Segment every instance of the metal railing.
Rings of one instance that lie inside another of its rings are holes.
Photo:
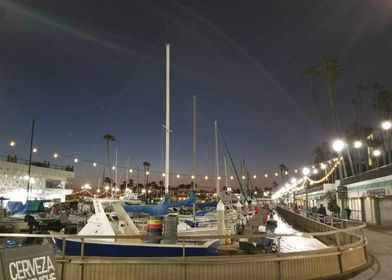
[[[4,238],[50,238],[55,237],[63,240],[61,250],[58,250],[58,256],[57,260],[63,280],[74,279],[92,280],[97,279],[129,279],[122,276],[131,273],[135,273],[133,279],[157,279],[157,274],[162,279],[238,279],[238,273],[244,273],[248,279],[311,279],[319,277],[334,277],[360,268],[367,264],[365,247],[367,243],[364,234],[365,223],[343,220],[332,217],[330,224],[318,221],[316,217],[309,213],[295,213],[287,209],[279,208],[277,210],[288,223],[292,222],[305,230],[314,228],[314,231],[285,234],[263,233],[258,234],[232,235],[178,236],[176,240],[182,244],[182,256],[166,258],[126,258],[86,257],[84,247],[87,240],[109,238],[113,240],[113,236],[83,236],[64,234],[0,234]],[[186,255],[186,245],[189,240],[223,239],[230,238],[236,240],[256,237],[270,237],[275,239],[277,244],[277,252],[268,254],[248,254],[225,256],[191,257]],[[282,251],[281,244],[282,238],[291,236],[314,237],[326,242],[329,246],[327,248],[308,251],[287,253]],[[65,255],[67,241],[71,239],[81,241],[80,255],[71,257]],[[172,239],[174,237],[137,235],[129,235],[125,236],[117,236],[116,240],[127,239],[141,239],[145,240],[160,239]],[[200,276],[195,277],[195,273]],[[95,278],[98,274],[100,278]]]

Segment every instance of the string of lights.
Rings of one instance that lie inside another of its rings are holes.
[[[69,155],[55,151],[50,151],[36,147],[33,147],[32,152],[35,153],[42,152],[52,155],[50,156],[57,160],[61,158],[71,159],[74,164],[87,163],[93,167],[97,167],[101,166],[108,167],[108,163],[101,162],[76,156]],[[336,167],[339,162],[340,161],[335,158],[311,166],[313,175],[317,175],[320,169],[324,170],[333,163],[335,164],[324,177],[318,180],[312,180],[306,173],[305,179],[309,181],[312,184],[316,184],[325,181],[332,174]],[[137,172],[146,172],[146,175],[150,175],[155,174],[164,177],[167,175],[160,170],[151,170],[145,171],[144,168],[134,167],[128,167],[120,165],[112,165],[109,167],[113,170],[125,170],[130,173]],[[255,179],[262,178],[267,179],[274,176],[278,177],[280,172],[282,176],[297,176],[299,172],[298,168],[286,170],[263,172],[264,176],[260,176],[256,174],[249,177]],[[181,172],[173,172],[175,171],[169,173],[169,175],[178,179],[183,178],[189,178],[192,180],[198,180],[203,179],[206,181],[210,179],[215,179],[216,175],[194,174],[187,173]],[[17,142],[13,140],[9,142],[10,147],[15,147]],[[234,180],[234,176],[229,176],[230,180]],[[310,169],[310,164],[309,167],[304,167],[303,170]],[[247,178],[244,176],[240,177],[244,180]],[[218,180],[222,179],[219,175]]]

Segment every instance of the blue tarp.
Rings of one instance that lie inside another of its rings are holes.
[[[148,214],[154,216],[159,216],[168,215],[169,201],[168,195],[166,195],[164,200],[163,203],[150,205],[132,205],[126,203],[126,201],[123,205],[124,210],[127,212],[139,213],[143,213]]]
[[[201,203],[197,203],[196,206],[197,209],[212,208],[216,208],[218,203],[218,201],[210,201],[212,202]]]
[[[34,213],[45,212],[45,208],[43,204],[43,203],[49,201],[47,200],[28,200],[20,211],[20,212],[25,213]]]
[[[196,196],[194,192],[192,191],[190,194],[188,199],[183,201],[180,201],[170,204],[169,208],[170,207],[189,207],[193,205],[193,202],[194,204],[196,200]]]
[[[6,209],[8,210],[6,211],[12,212],[16,212],[20,211],[23,207],[23,203],[20,201],[8,201]]]

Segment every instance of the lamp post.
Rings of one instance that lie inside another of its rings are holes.
[[[385,151],[388,155],[388,162],[390,165],[392,161],[391,160],[390,143],[390,139],[388,131],[392,128],[392,123],[389,121],[385,121],[382,123],[382,127],[385,132],[384,135],[384,143]],[[384,152],[384,154],[384,159],[386,156]],[[384,165],[385,163],[385,158],[384,160]]]
[[[305,213],[306,213],[308,206],[308,185],[306,184],[304,185],[305,193],[305,203],[304,207]],[[304,168],[303,168],[302,172],[305,177],[309,175],[310,173],[310,169],[306,167]]]
[[[338,139],[334,141],[332,145],[334,151],[338,153],[339,158],[341,158],[341,153],[345,145],[345,144],[342,140]],[[342,197],[340,197],[341,201],[341,214],[340,212],[341,218],[346,219],[346,213],[345,209],[346,207],[346,199]],[[343,187],[343,183],[342,181],[343,177],[342,175],[343,171],[342,166],[342,162],[340,162],[339,165],[339,184],[338,188],[342,188]]]
[[[354,143],[354,147],[357,151],[357,156],[358,170],[358,174],[360,174],[362,169],[361,150],[360,152],[360,150],[362,146],[362,142],[360,141],[355,141]]]
[[[378,149],[377,149],[373,151],[373,156],[376,157],[376,160],[377,164],[376,166],[378,169],[379,165],[379,156],[381,155],[381,151]]]

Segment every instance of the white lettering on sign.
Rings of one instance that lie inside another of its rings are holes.
[[[37,257],[30,260],[29,259],[16,261],[9,264],[9,269],[10,275],[12,280],[56,280],[55,268],[49,256],[44,256],[40,257]]]

